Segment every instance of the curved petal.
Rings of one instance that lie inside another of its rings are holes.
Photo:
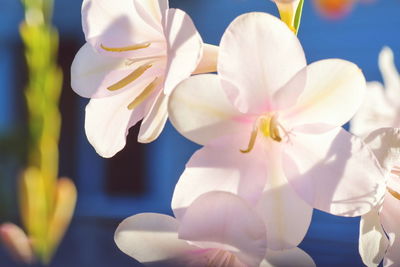
[[[386,172],[390,173],[394,166],[400,166],[400,129],[396,128],[382,128],[374,131],[367,136],[364,141],[374,153],[380,164],[384,168]]]
[[[400,75],[395,66],[393,51],[388,47],[384,47],[381,51],[379,55],[379,66],[382,76],[386,90],[387,99],[393,104],[397,106],[400,104],[399,100],[400,96]]]
[[[307,66],[306,82],[304,90],[299,97],[296,105],[282,116],[289,121],[291,126],[294,127],[298,125],[307,124],[323,123],[328,125],[332,125],[332,128],[336,126],[341,126],[351,119],[362,103],[366,86],[365,79],[360,69],[354,64],[347,61],[336,59],[331,59],[327,60],[321,60]]]
[[[105,98],[91,99],[89,103],[86,107],[85,126],[85,130],[88,140],[95,149],[98,154],[107,158],[112,157],[124,147],[126,143],[126,138],[129,128],[135,124],[145,116],[145,109],[148,101],[145,101],[133,110],[128,109],[128,106],[136,96],[129,90],[117,95]]]
[[[195,247],[191,246],[185,241],[179,239],[177,231],[179,226],[178,222],[172,217],[166,215],[151,213],[143,213],[127,218],[121,223],[116,230],[114,237],[115,242],[121,251],[142,263],[149,264],[151,263],[167,261],[176,258],[184,257],[189,252],[195,249]]]
[[[110,96],[118,94],[126,90],[132,90],[135,85],[149,79],[163,75],[164,71],[162,62],[156,62],[133,82],[118,90],[109,90],[108,87],[122,80],[141,66],[150,64],[148,60],[142,60],[131,63],[125,59],[110,57],[97,53],[87,42],[78,52],[75,57],[71,67],[71,87],[79,95],[84,97],[97,98]],[[138,95],[141,91],[137,90]]]
[[[232,193],[214,191],[202,195],[193,202],[187,210],[180,222],[179,233],[179,237],[186,240],[195,241],[195,244],[202,244],[206,248],[217,248],[229,251],[238,257],[240,261],[251,266],[257,266],[265,256],[265,252],[267,248],[266,237],[266,229],[263,220],[247,202]]]
[[[376,208],[371,211],[365,215],[361,217],[360,225],[359,248],[359,252],[364,264],[367,266],[378,266],[384,257],[389,244],[389,241],[382,227],[379,216],[377,208]]]
[[[229,26],[223,36],[221,41],[218,62],[218,71],[221,77],[223,87],[234,105],[242,112],[260,113],[271,110],[271,98],[274,93],[287,82],[301,69],[306,66],[306,62],[304,53],[300,43],[294,34],[288,28],[284,23],[275,17],[265,13],[249,13],[236,18]]]
[[[396,198],[389,193],[386,193],[385,199],[381,213],[381,220],[383,227],[385,231],[389,237],[390,245],[386,254],[383,265],[386,266],[397,266],[400,262],[400,253],[399,255],[400,247],[400,223],[399,225],[400,212],[399,203],[400,199]]]
[[[218,76],[213,74],[206,74],[204,75],[198,75],[191,77],[180,83],[172,93],[168,105],[168,110],[170,119],[175,128],[184,136],[190,140],[199,144],[203,145],[210,141],[223,135],[232,134],[245,130],[241,123],[237,120],[241,115],[231,104],[224,93],[220,85],[220,81]]]
[[[245,154],[240,152],[241,145],[246,146],[247,138],[236,141],[231,138],[224,138],[221,140],[216,140],[217,145],[208,145],[197,151],[194,154],[186,165],[186,168],[176,185],[172,201],[172,208],[176,217],[181,219],[186,209],[196,198],[205,193],[212,191],[224,191],[233,193],[253,204],[257,203],[264,187],[267,176],[265,155],[256,145],[251,152]]]
[[[133,0],[120,0],[117,5],[113,1],[103,0],[84,0],[82,7],[82,25],[86,40],[89,43],[100,52],[113,56],[131,57],[140,55],[144,56],[160,52],[164,47],[157,42],[164,42],[162,31],[157,31],[142,18],[147,13],[152,12],[149,10],[140,10],[136,9]],[[152,42],[149,48],[120,53],[109,52],[101,48],[101,44],[108,47],[124,47],[138,44],[142,44]]]
[[[313,208],[300,198],[287,181],[284,175],[282,167],[282,161],[281,152],[279,146],[271,142],[267,142],[265,149],[267,153],[266,159],[268,163],[268,177],[265,185],[263,194],[257,205],[257,209],[265,221],[268,232],[267,239],[269,249],[277,250],[290,249],[296,247],[302,241],[308,230],[312,217]]]
[[[219,47],[214,45],[208,44],[203,44],[203,54],[199,63],[193,74],[207,73],[212,72],[216,72],[217,70],[217,61],[219,49]]]
[[[178,9],[169,9],[166,13],[163,23],[164,32],[168,46],[167,51],[167,63],[165,76],[164,89],[165,94],[170,94],[177,84],[192,74],[196,68],[201,59],[203,51],[203,43],[200,35],[190,17],[184,12]]]
[[[142,19],[149,25],[151,26],[159,32],[162,32],[163,30],[161,25],[162,19],[166,12],[169,7],[169,5],[168,0],[133,0],[133,2],[138,13],[141,14]]]
[[[138,136],[138,141],[142,143],[148,143],[153,141],[158,138],[164,128],[166,122],[168,118],[167,108],[168,98],[163,92],[162,90],[156,89],[155,95],[156,94],[155,98],[150,97],[150,98],[147,102],[150,106],[146,113],[146,114],[141,124],[140,130]]]
[[[312,267],[316,265],[311,257],[305,252],[299,248],[295,248],[281,251],[268,250],[266,258],[261,263],[260,267],[282,267],[286,266],[307,267]]]
[[[284,85],[272,95],[272,101],[271,106],[274,111],[283,110],[290,108],[295,105],[297,101],[299,96],[303,91],[305,87],[307,80],[307,74],[309,68],[305,67],[298,72]]]
[[[396,108],[390,105],[385,95],[385,91],[381,83],[375,82],[368,82],[367,87],[366,94],[363,103],[355,115],[352,119],[350,125],[350,131],[355,134],[362,137],[366,137],[369,133],[376,129],[383,127],[393,127],[400,126],[400,122],[398,117]]]
[[[297,133],[285,147],[284,164],[284,170],[289,182],[303,199],[315,208],[335,215],[346,216],[359,216],[368,212],[375,206],[381,203],[386,190],[385,175],[371,150],[358,138],[339,127],[326,133],[318,135],[312,135]]]

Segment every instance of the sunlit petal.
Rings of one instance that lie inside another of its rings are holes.
[[[253,204],[257,203],[260,197],[267,178],[266,161],[263,151],[256,147],[251,153],[244,154],[240,152],[240,145],[246,146],[247,138],[239,138],[225,138],[215,141],[216,145],[209,145],[199,150],[194,154],[186,165],[186,168],[179,180],[176,186],[172,201],[172,206],[175,216],[179,219],[182,217],[187,207],[199,196],[207,192],[214,191],[224,191],[234,193]],[[229,146],[228,144],[236,144],[238,147]]]
[[[324,134],[312,135],[297,133],[291,140],[292,144],[288,144],[285,149],[284,164],[285,175],[298,194],[313,207],[335,215],[348,216],[357,216],[365,214],[382,201],[383,196],[386,190],[385,175],[378,162],[370,149],[358,138],[350,134],[341,128],[337,128]]]
[[[271,107],[271,97],[278,89],[284,85],[301,69],[306,66],[306,62],[303,50],[297,38],[282,21],[268,14],[262,13],[250,13],[238,17],[232,22],[224,34],[221,41],[218,62],[218,71],[221,77],[223,87],[234,105],[242,112],[253,112],[268,111]]]
[[[264,222],[250,205],[236,195],[231,193],[214,191],[205,194],[196,199],[187,210],[180,222],[179,233],[179,237],[186,240],[195,241],[196,244],[204,248],[211,248],[213,247],[230,251],[238,257],[242,262],[252,266],[257,266],[264,257],[267,246],[266,239],[266,230]]]
[[[382,227],[381,222],[379,216],[378,209],[373,209],[372,211],[361,217],[360,226],[359,248],[359,252],[364,264],[367,266],[378,266],[384,257],[389,244],[389,241]]]
[[[167,51],[168,55],[166,69],[166,79],[164,85],[164,91],[168,96],[171,92],[179,82],[188,77],[194,72],[201,59],[203,51],[203,43],[200,35],[197,31],[190,17],[184,12],[178,9],[169,9],[166,13],[163,23],[164,32],[168,46]]]
[[[278,251],[268,250],[266,258],[261,263],[260,267],[280,267],[286,266],[309,267],[317,266],[316,265],[311,257],[305,252],[299,248],[295,248],[286,250]]]
[[[242,123],[235,118],[240,118],[241,114],[234,108],[224,93],[220,85],[220,81],[218,75],[209,74],[205,74],[192,77],[182,82],[173,92],[170,97],[169,106],[169,116],[172,123],[177,130],[185,137],[197,143],[204,145],[209,141],[224,135],[233,134],[243,130]],[[243,126],[247,123],[243,121]]]
[[[306,81],[304,90],[298,99],[297,104],[283,115],[285,119],[289,120],[292,127],[297,125],[308,124],[323,123],[327,125],[337,126],[341,126],[351,119],[362,103],[366,86],[365,79],[360,69],[354,64],[347,61],[336,59],[329,59],[315,62],[307,66]]]
[[[267,238],[268,244],[268,248],[275,250],[290,249],[296,247],[302,241],[308,230],[311,221],[313,208],[298,196],[286,179],[283,171],[281,153],[279,147],[271,142],[266,148],[267,154],[265,159],[268,164],[268,177],[264,186],[264,191],[262,196],[257,205],[257,209],[265,221],[268,233]]]
[[[114,239],[119,249],[126,254],[143,263],[146,264],[171,260],[181,257],[190,251],[195,249],[194,247],[189,245],[186,241],[178,239],[178,230],[179,224],[174,218],[166,215],[151,213],[142,213],[125,219],[118,227],[115,233]]]

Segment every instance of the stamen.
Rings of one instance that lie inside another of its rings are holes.
[[[269,137],[274,140],[281,143],[282,139],[280,135],[279,128],[280,124],[278,123],[276,117],[274,116],[270,116],[272,117],[263,117],[261,118],[259,123],[260,125],[260,129],[264,135],[265,137]]]
[[[248,148],[245,150],[240,150],[240,152],[245,153],[249,153],[254,147],[258,132],[258,128],[256,128],[252,131],[251,136],[249,141]]]
[[[400,193],[399,193],[396,191],[388,187],[387,189],[390,194],[397,199],[400,200]]]
[[[128,109],[132,110],[133,109],[137,107],[140,104],[153,92],[156,87],[158,83],[158,77],[157,77],[149,84],[148,84],[141,94],[134,99],[128,106]]]
[[[146,64],[139,67],[132,72],[127,76],[121,80],[114,84],[108,87],[107,89],[111,91],[119,90],[120,89],[131,83],[137,79],[147,70],[151,67],[152,67],[152,64]]]
[[[270,137],[274,140],[281,143],[282,139],[280,135],[278,127],[281,125],[277,122],[275,115],[271,118],[270,125]]]
[[[132,51],[146,48],[150,46],[152,44],[149,42],[146,43],[133,45],[122,47],[109,47],[102,44],[99,46],[103,49],[110,52],[121,52]]]
[[[400,168],[397,166],[395,166],[391,171],[391,173],[395,175],[400,176]]]

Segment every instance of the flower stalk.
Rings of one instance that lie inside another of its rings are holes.
[[[48,265],[72,217],[76,201],[76,189],[72,181],[67,178],[58,179],[58,166],[59,154],[58,147],[61,123],[61,117],[58,105],[62,86],[62,70],[57,64],[57,58],[59,39],[57,30],[51,24],[53,0],[22,0],[25,13],[25,18],[20,27],[20,34],[25,47],[25,55],[29,80],[25,90],[28,118],[28,151],[27,166],[22,173],[19,183],[20,214],[22,222],[31,245],[31,249],[42,264]]]

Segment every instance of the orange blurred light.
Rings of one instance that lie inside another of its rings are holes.
[[[315,5],[319,12],[324,16],[331,19],[337,19],[341,18],[346,15],[350,12],[356,0],[314,0]]]

